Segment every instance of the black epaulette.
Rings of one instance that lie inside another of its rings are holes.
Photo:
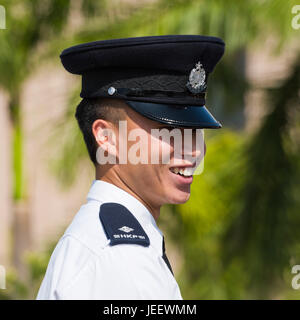
[[[136,244],[141,245],[146,247],[150,245],[150,241],[149,238],[140,224],[133,214],[124,206],[120,204],[116,203],[104,203],[100,206],[99,217],[102,224],[107,237],[110,241],[110,245],[125,244]]]

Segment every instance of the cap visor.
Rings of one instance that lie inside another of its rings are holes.
[[[126,100],[127,104],[133,109],[137,112],[150,119],[156,121],[178,127],[187,127],[204,128],[217,129],[222,127],[221,123],[217,121],[205,106],[194,106],[172,105],[152,103],[135,101],[130,101]]]

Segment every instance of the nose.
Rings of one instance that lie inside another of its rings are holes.
[[[206,151],[206,145],[204,139],[204,133],[203,129],[195,129],[195,128],[187,130],[183,128],[181,128],[182,136],[183,137],[182,144],[182,152],[183,156],[197,158],[199,158],[200,156],[201,160],[205,155]]]

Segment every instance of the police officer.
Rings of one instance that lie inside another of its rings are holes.
[[[153,129],[168,129],[177,128],[182,134],[185,128],[221,128],[220,124],[205,107],[205,95],[208,77],[224,53],[224,43],[220,38],[194,35],[172,35],[106,40],[82,44],[64,50],[61,54],[61,61],[67,71],[82,76],[82,100],[76,109],[76,117],[92,161],[95,167],[95,178],[87,196],[87,201],[80,209],[58,243],[52,255],[43,281],[36,299],[183,299],[166,254],[163,234],[156,224],[162,205],[169,203],[178,204],[188,201],[194,171],[196,167],[195,162],[176,158],[174,143],[163,141],[153,135]],[[169,144],[169,163],[151,163],[153,155],[166,156],[161,151],[164,144]],[[159,148],[152,150],[150,142],[157,141]],[[193,145],[192,154],[198,147]],[[136,139],[139,135],[139,149]]]

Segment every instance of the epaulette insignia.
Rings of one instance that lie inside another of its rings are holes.
[[[148,237],[144,230],[138,221],[130,211],[124,206],[120,204],[116,203],[104,203],[100,206],[99,217],[101,222],[104,228],[107,238],[110,239],[110,245],[115,245],[124,243],[127,244],[136,244],[144,246],[149,246],[150,242]]]

